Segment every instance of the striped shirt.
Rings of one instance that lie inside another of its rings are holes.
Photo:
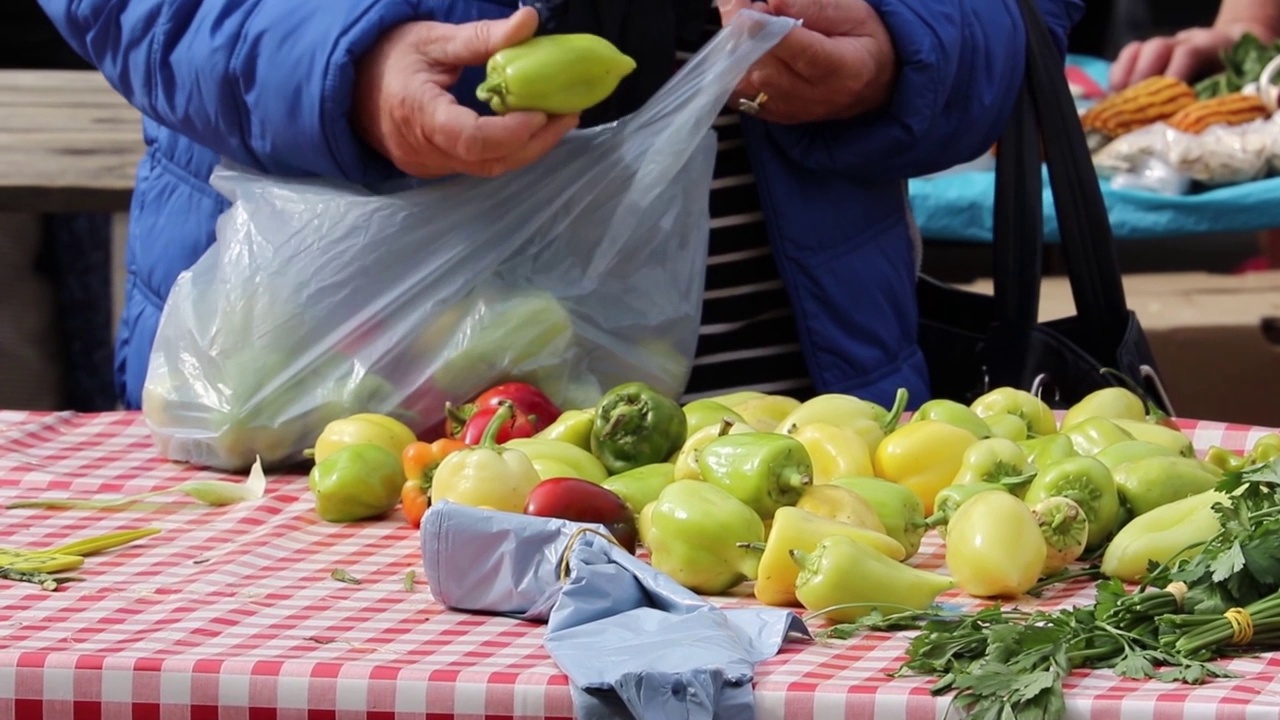
[[[756,187],[736,110],[726,108],[714,123],[718,147],[710,199],[711,227],[701,325],[696,357],[684,400],[742,390],[784,394],[804,399],[813,393],[803,357],[790,301],[782,283],[767,238]],[[713,2],[703,43],[722,27],[719,13]],[[687,60],[697,48],[683,48],[677,54],[677,63]]]

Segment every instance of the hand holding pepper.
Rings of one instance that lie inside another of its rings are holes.
[[[552,118],[541,112],[515,112],[499,117],[483,117],[456,102],[447,89],[456,82],[463,67],[482,65],[497,51],[533,37],[538,21],[536,10],[523,8],[505,20],[454,24],[424,21],[405,23],[385,35],[358,63],[352,114],[354,127],[364,140],[403,171],[422,178],[459,174],[493,177],[530,164],[554,147],[578,122],[578,115],[568,115]]]
[[[747,0],[717,0],[722,20],[726,25],[742,9],[754,9],[765,13],[799,19],[803,25],[792,30],[766,55],[749,70],[734,94],[735,100],[754,101],[763,92],[768,100],[759,104],[758,118],[779,123],[801,123],[846,119],[877,109],[888,101],[896,80],[896,53],[888,31],[873,7],[863,0],[828,2],[817,0],[770,0],[766,3]]]

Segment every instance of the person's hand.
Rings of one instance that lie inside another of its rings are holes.
[[[801,123],[850,118],[881,107],[889,100],[896,78],[896,55],[889,33],[874,9],[862,0],[774,0],[753,3],[749,0],[717,0],[722,20],[727,25],[737,13],[748,8],[770,14],[803,20],[803,25],[792,30],[748,71],[730,101],[736,108],[740,101],[754,102],[763,94],[756,117],[776,123]]]
[[[498,50],[523,42],[534,35],[538,21],[537,11],[525,7],[505,20],[452,24],[424,21],[405,23],[385,35],[358,64],[352,123],[361,138],[405,173],[424,178],[458,174],[493,177],[530,164],[546,153],[578,123],[578,116],[549,117],[542,112],[515,112],[502,116],[482,116],[459,104],[446,89],[456,82],[463,67],[482,65]]]
[[[1191,82],[1220,67],[1220,54],[1230,48],[1239,37],[1239,33],[1216,28],[1192,28],[1173,35],[1131,42],[1123,48],[1110,68],[1109,79],[1112,90],[1120,90],[1150,77],[1164,75]]]

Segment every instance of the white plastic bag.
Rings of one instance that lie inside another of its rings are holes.
[[[179,276],[166,303],[150,360],[142,408],[159,450],[169,459],[228,470],[242,470],[259,454],[268,467],[297,461],[330,420],[363,411],[396,414],[422,435],[443,419],[445,401],[462,402],[493,383],[515,378],[535,383],[563,406],[588,406],[614,384],[638,379],[677,396],[687,381],[697,340],[709,229],[708,200],[715,156],[712,122],[747,69],[790,30],[795,21],[744,11],[697,54],[641,109],[615,123],[574,133],[535,165],[496,179],[454,178],[387,195],[315,181],[293,181],[218,168],[211,183],[234,203],[218,222],[216,243],[193,267]]]

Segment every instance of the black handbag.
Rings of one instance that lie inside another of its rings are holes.
[[[992,296],[963,290],[921,275],[917,287],[920,318],[919,341],[927,362],[934,396],[968,403],[990,389],[1007,386],[1028,390],[1053,407],[1064,408],[1097,389],[1118,385],[1131,388],[1169,415],[1174,413],[1160,381],[1154,356],[1136,315],[1128,309],[1106,206],[1062,68],[1063,62],[1033,0],[1019,0],[1025,21],[1027,41],[1026,79],[1011,120],[998,146],[995,187]],[[1043,243],[1041,137],[1076,315],[1042,323],[1038,321]]]

